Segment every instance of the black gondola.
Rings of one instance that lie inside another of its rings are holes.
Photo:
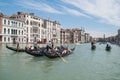
[[[110,51],[111,49],[111,47],[109,45],[107,48],[106,46],[106,51]]]
[[[30,55],[37,57],[43,56],[43,52],[45,49],[45,47],[41,47],[43,48],[40,48],[36,50],[34,50],[26,49],[25,52]]]
[[[54,58],[66,56],[72,53],[75,49],[75,46],[74,48],[69,50],[71,50],[71,52],[67,51],[69,52],[63,53],[63,51],[59,51],[59,52],[52,50],[54,51],[49,51],[49,53],[46,49],[44,52],[44,55],[49,58],[52,59]]]
[[[93,44],[91,47],[92,50],[95,50],[96,48],[95,44],[94,46]]]
[[[106,51],[110,51],[111,50],[111,46],[108,44],[107,44],[105,49]]]
[[[6,48],[7,48],[14,51],[19,52],[24,52],[26,50],[24,49],[19,49],[11,47],[7,45],[6,44]]]

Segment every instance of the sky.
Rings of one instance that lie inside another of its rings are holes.
[[[81,28],[85,30],[85,32],[89,33],[91,36],[96,37],[103,37],[104,33],[106,37],[113,36],[117,35],[118,32],[117,32],[120,27],[120,0],[0,0],[0,12],[1,12],[6,15],[10,15],[15,14],[20,11],[25,12],[35,13],[35,15],[41,17],[41,18],[50,19],[51,21],[55,21],[59,22],[64,29],[71,28]]]

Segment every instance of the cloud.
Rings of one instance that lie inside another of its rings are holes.
[[[23,0],[21,1],[16,1],[15,4],[21,6],[25,8],[39,10],[39,11],[43,11],[51,13],[62,14],[66,14],[64,15],[68,14],[77,16],[81,16],[89,18],[91,17],[85,14],[80,12],[80,11],[66,7],[65,8],[64,4],[56,3],[56,5],[54,2],[50,2],[48,5],[48,2],[44,1],[40,1],[28,0]],[[50,4],[55,4],[54,6],[50,6]]]
[[[80,12],[80,11],[73,9],[63,6],[61,6],[64,10],[66,12],[69,14],[77,16],[83,16],[88,18],[92,18],[91,17],[85,14]]]
[[[29,0],[22,0],[18,1],[14,4],[21,6],[25,8],[38,10],[41,11],[43,11],[51,13],[63,14],[61,11],[57,10],[49,5],[44,3],[40,1],[38,2],[39,1]]]
[[[103,23],[111,24],[116,26],[120,26],[120,8],[119,4],[120,6],[120,1],[118,0],[60,0],[65,3],[70,4],[82,10],[83,10],[84,13],[94,16],[100,20],[100,22],[105,22]]]

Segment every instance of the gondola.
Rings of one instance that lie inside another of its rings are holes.
[[[105,48],[107,50],[105,51],[110,51],[111,49],[111,47],[109,46]]]
[[[25,50],[26,53],[35,57],[38,57],[43,56],[43,52],[45,48],[46,47],[43,47],[36,50],[26,49]]]
[[[6,48],[7,48],[14,51],[19,52],[24,52],[26,50],[24,49],[19,49],[11,47],[7,45],[6,44]]]
[[[70,51],[64,53],[63,51],[65,50],[61,51],[59,51],[59,52],[54,50],[50,51],[44,50],[44,55],[49,58],[51,59],[59,57],[63,57],[68,55],[72,53],[75,49],[75,47],[71,49],[70,50]]]
[[[95,50],[96,48],[95,44],[94,46],[93,44],[91,47],[91,50]]]

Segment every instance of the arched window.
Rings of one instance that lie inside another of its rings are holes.
[[[4,37],[4,42],[6,42],[6,37]]]
[[[22,34],[23,36],[23,32],[22,30]]]
[[[6,28],[4,28],[4,34],[6,34]]]
[[[6,24],[6,20],[4,20],[4,24]]]
[[[10,21],[8,21],[8,25],[10,25]]]
[[[19,36],[20,34],[20,29],[19,31]]]
[[[22,41],[23,43],[23,39],[22,37]]]
[[[20,24],[19,22],[19,26],[20,28]]]
[[[8,38],[8,43],[10,40],[10,38]]]
[[[11,29],[11,34],[13,34],[13,29]]]
[[[17,35],[17,30],[15,31],[16,33]]]
[[[23,28],[23,24],[22,22],[22,26]]]
[[[8,34],[10,34],[10,29],[8,29]]]
[[[13,34],[15,34],[15,30],[14,29]]]

